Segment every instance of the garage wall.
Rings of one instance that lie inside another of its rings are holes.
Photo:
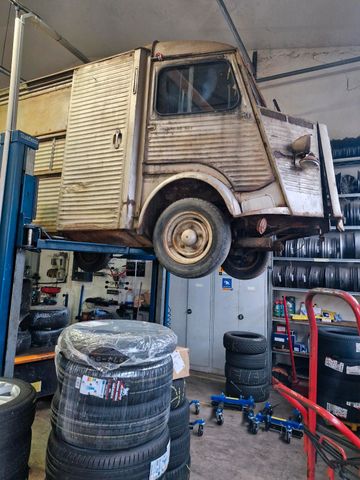
[[[344,66],[312,73],[259,84],[269,106],[273,107],[272,99],[276,98],[282,111],[327,124],[331,139],[342,138],[352,136],[356,137],[360,135],[360,62]],[[258,78],[293,70],[360,56],[360,47],[344,47],[342,48],[323,48],[280,50],[258,50]]]

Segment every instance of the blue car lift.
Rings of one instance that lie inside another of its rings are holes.
[[[0,375],[13,376],[17,334],[18,334],[22,288],[25,265],[25,251],[57,250],[66,251],[112,253],[131,259],[153,260],[151,296],[150,321],[155,321],[156,308],[164,313],[164,324],[168,324],[169,274],[164,275],[163,285],[164,295],[163,303],[156,305],[157,301],[156,297],[158,288],[159,265],[152,250],[140,249],[110,245],[85,242],[75,242],[62,239],[47,238],[43,239],[41,229],[31,223],[35,216],[37,189],[37,179],[33,176],[35,153],[38,148],[38,140],[18,130],[11,132],[9,155],[5,181],[4,198],[0,229]],[[0,134],[0,160],[4,145],[4,134]]]
[[[293,409],[292,415],[289,419],[281,418],[273,416],[273,407],[268,401],[259,413],[255,414],[253,410],[244,411],[244,420],[248,422],[248,429],[250,433],[255,434],[259,431],[260,425],[263,425],[265,431],[276,431],[280,433],[282,439],[289,444],[292,437],[299,438],[303,438],[304,426],[302,422],[302,417],[298,409]]]
[[[219,395],[211,395],[211,404],[214,408],[214,414],[218,425],[222,425],[224,422],[224,409],[227,407],[235,409],[242,411],[248,411],[255,406],[255,402],[252,396],[246,398],[242,396],[237,397],[229,397],[222,393]]]

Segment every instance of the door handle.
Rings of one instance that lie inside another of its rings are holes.
[[[114,134],[113,137],[113,145],[116,150],[119,149],[122,141],[122,134],[120,129],[116,129]]]
[[[192,309],[188,308],[186,312],[188,314],[192,314]]]
[[[243,314],[239,314],[238,316],[238,320],[243,320],[244,319],[244,315]]]

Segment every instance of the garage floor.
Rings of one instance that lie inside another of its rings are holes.
[[[209,403],[209,395],[221,392],[223,380],[219,377],[193,373],[187,384],[187,392],[189,400],[195,398],[200,400],[202,404],[200,417],[204,417],[207,423],[203,438],[193,435],[191,445],[192,457],[191,480],[232,480],[236,479],[251,480],[306,480],[306,458],[304,454],[302,440],[294,439],[290,445],[283,443],[275,432],[260,432],[255,436],[248,433],[242,422],[241,413],[229,410],[225,411],[225,424],[219,427],[211,417],[212,413]],[[49,411],[50,401],[44,400],[38,402],[38,409],[33,429],[33,438],[30,465],[31,469],[30,480],[44,480],[44,467],[47,438],[50,430]],[[280,416],[287,416],[292,409],[276,393],[272,393],[271,398],[273,405],[280,403],[275,412]],[[318,473],[317,480],[322,480],[326,479],[324,464],[318,466]]]

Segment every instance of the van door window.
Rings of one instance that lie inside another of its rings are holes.
[[[159,72],[157,86],[156,109],[160,115],[166,115],[215,112],[229,110],[234,108],[240,103],[241,97],[231,66],[227,61],[220,61],[216,62],[202,63],[171,67],[166,67]]]

